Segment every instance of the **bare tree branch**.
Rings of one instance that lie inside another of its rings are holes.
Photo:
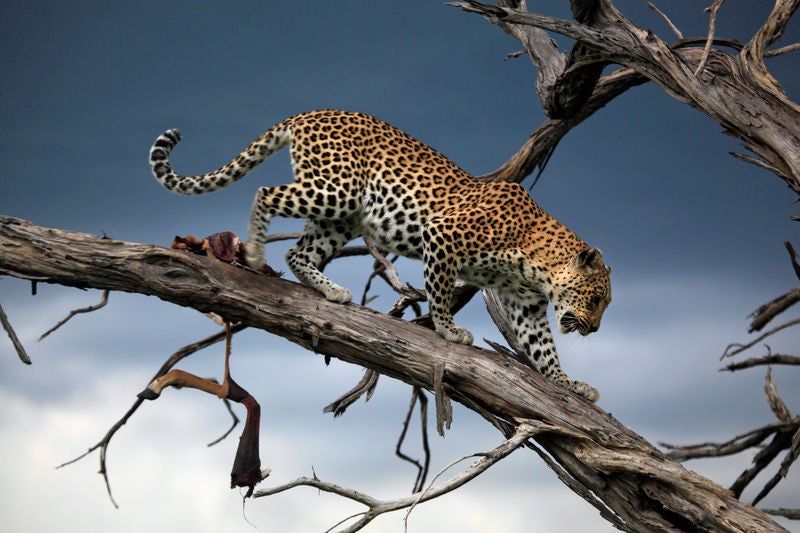
[[[678,445],[660,442],[660,445],[670,450],[667,455],[675,460],[682,461],[699,458],[718,457],[732,455],[759,445],[770,436],[776,433],[793,429],[792,423],[779,422],[766,425],[762,427],[734,437],[727,441],[719,443],[713,442],[707,442],[690,445]]]
[[[720,358],[720,360],[737,355],[757,344],[761,342],[768,337],[790,327],[800,324],[800,318],[798,318],[787,322],[771,329],[752,341],[747,343],[732,343],[727,346]]]
[[[322,491],[332,493],[365,505],[369,510],[349,518],[360,518],[349,527],[343,529],[338,533],[348,533],[357,531],[382,514],[402,509],[413,508],[416,504],[433,499],[459,488],[476,477],[515,450],[528,439],[539,433],[556,429],[536,421],[525,421],[518,426],[514,435],[489,452],[470,455],[456,461],[447,466],[444,471],[467,458],[480,457],[477,461],[461,473],[439,486],[430,486],[426,489],[407,497],[385,501],[379,500],[358,491],[320,480],[315,476],[311,478],[302,477],[285,484],[269,489],[262,489],[254,493],[255,498],[273,495],[300,486],[310,486]]]
[[[713,4],[705,10],[710,13],[709,27],[708,34],[701,58],[694,72],[695,76],[699,76],[703,72],[709,56],[714,38],[716,26],[716,20],[718,11],[724,2],[724,0],[714,0]]]
[[[366,394],[365,401],[369,401],[373,394],[377,385],[379,374],[373,370],[367,369],[359,382],[350,390],[323,408],[323,412],[328,413],[333,413],[335,417],[341,416],[349,406],[356,402],[361,396]]]
[[[468,11],[481,14],[493,22],[500,21],[504,24],[528,25],[579,40],[597,51],[595,62],[607,61],[628,67],[657,84],[673,97],[698,109],[719,122],[761,161],[761,166],[768,168],[787,183],[794,192],[800,194],[800,106],[789,100],[764,65],[765,47],[771,45],[783,32],[787,22],[800,4],[800,0],[777,1],[768,20],[737,56],[712,48],[706,56],[701,48],[672,49],[651,32],[638,27],[622,15],[609,0],[600,1],[592,26],[587,26],[571,21],[508,9],[473,0],[454,4]],[[706,64],[701,75],[696,76],[694,72],[705,56]]]
[[[771,366],[768,366],[764,382],[764,389],[767,401],[778,422],[757,429],[736,437],[724,443],[704,443],[686,446],[663,445],[670,450],[669,455],[679,460],[702,457],[719,457],[741,452],[750,448],[761,448],[754,457],[751,466],[743,471],[729,488],[738,498],[750,483],[760,474],[782,453],[786,450],[779,469],[765,484],[752,502],[754,506],[770,493],[786,476],[800,454],[800,416],[794,416],[780,395],[773,378]],[[778,363],[789,364],[800,364],[800,357],[773,355],[768,345],[768,354],[760,358],[753,358],[729,365],[723,369],[731,371],[758,365]],[[732,344],[727,347],[723,356],[741,353],[766,337],[799,322],[793,321],[765,333],[753,342],[746,344]],[[774,301],[760,307],[756,314],[764,313],[763,325],[787,307],[773,305]],[[791,244],[785,242],[792,264],[796,267],[796,254]],[[769,444],[761,444],[771,437]]]
[[[748,330],[748,333],[759,331],[776,316],[800,301],[800,287],[796,287],[788,292],[776,298],[760,307],[750,315],[753,319]]]
[[[25,364],[33,364],[25,349],[15,332],[6,314],[1,305],[0,306],[0,322],[10,339],[20,360]]]
[[[118,507],[112,493],[106,462],[107,454],[110,443],[115,434],[121,429],[144,402],[144,400],[138,397],[128,410],[106,433],[99,441],[78,457],[61,464],[55,468],[61,468],[72,464],[84,458],[96,450],[100,449],[99,463],[100,467],[98,471],[103,477],[109,498],[114,506]],[[185,346],[171,355],[154,375],[151,381],[164,375],[180,361],[198,351],[226,339],[226,332],[222,331],[199,341]],[[245,329],[245,325],[237,324],[230,329],[232,334]],[[220,438],[209,444],[209,446],[217,443],[230,433],[233,427]],[[231,407],[226,403],[229,413]],[[235,414],[231,413],[236,421]]]
[[[800,509],[791,509],[782,508],[778,509],[762,509],[765,513],[784,517],[795,520],[800,520]]]
[[[768,495],[771,491],[780,481],[786,477],[791,466],[797,459],[800,454],[800,428],[794,434],[791,440],[791,445],[781,464],[779,471],[769,480],[754,499],[751,505],[757,505],[762,499]]]
[[[403,460],[412,464],[419,470],[413,487],[412,493],[416,493],[421,491],[425,484],[430,464],[431,455],[429,445],[427,430],[427,398],[423,390],[418,387],[413,387],[412,392],[411,399],[403,425],[403,428],[398,440],[395,450],[395,454]],[[414,459],[402,452],[402,448],[410,423],[414,408],[419,403],[421,435],[424,459],[421,465],[418,460]]]
[[[683,34],[661,10],[651,2],[647,2],[647,6],[654,11],[666,22],[669,27],[676,35],[679,40],[684,38]]]
[[[786,423],[791,423],[794,418],[783,400],[779,394],[772,375],[772,371],[771,367],[768,367],[764,383],[766,397],[769,405],[773,413],[779,421]]]
[[[77,314],[88,313],[101,309],[108,303],[109,291],[105,290],[102,295],[101,301],[94,305],[81,308],[70,311],[67,316],[40,336],[38,340],[41,341],[62,326]]]
[[[795,356],[769,353],[768,355],[756,358],[750,358],[743,361],[732,363],[720,370],[735,371],[762,365],[784,364],[789,365],[800,365],[800,357]]]
[[[717,531],[784,531],[780,526],[755,509],[735,499],[718,485],[680,466],[595,405],[578,398],[518,362],[491,352],[446,342],[434,332],[357,305],[328,302],[309,289],[293,283],[197,255],[146,244],[124,243],[58,229],[42,228],[15,218],[0,217],[0,273],[65,285],[142,293],[203,312],[214,312],[228,321],[278,334],[314,352],[370,368],[414,386],[445,392],[448,398],[475,410],[504,431],[530,420],[539,430],[534,440],[571,477],[617,515],[619,524],[629,531],[701,527]],[[433,386],[438,373],[441,385]]]

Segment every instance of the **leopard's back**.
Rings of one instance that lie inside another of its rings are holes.
[[[168,157],[180,138],[178,130],[169,130],[157,139],[150,152],[150,163],[156,179],[167,189],[184,194],[200,194],[231,185],[280,148],[289,146],[294,178],[293,182],[259,188],[251,210],[246,262],[255,269],[262,265],[270,220],[275,216],[307,219],[302,236],[286,256],[287,265],[302,283],[322,293],[328,300],[344,303],[351,301],[352,294],[326,277],[319,269],[349,241],[363,235],[384,249],[421,260],[431,316],[437,332],[449,341],[472,344],[472,334],[454,324],[450,305],[457,276],[477,286],[497,289],[519,341],[527,352],[532,366],[548,377],[595,401],[597,394],[590,386],[568,379],[559,366],[546,313],[547,302],[552,300],[561,331],[595,332],[610,298],[609,272],[598,249],[590,249],[580,238],[541,209],[518,183],[481,183],[437,151],[378,118],[355,112],[324,110],[294,115],[266,131],[227,164],[211,172],[196,176],[183,176],[173,171]]]

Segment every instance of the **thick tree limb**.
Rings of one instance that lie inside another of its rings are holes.
[[[775,42],[782,34],[789,20],[800,5],[800,0],[779,0],[764,25],[736,56],[713,48],[707,51],[698,47],[674,49],[649,31],[640,28],[624,17],[609,0],[598,0],[594,17],[590,26],[571,21],[495,6],[474,0],[456,4],[468,11],[479,13],[490,21],[506,25],[527,25],[575,39],[594,49],[593,62],[610,62],[628,67],[657,84],[676,99],[698,109],[722,124],[727,133],[740,139],[744,147],[757,155],[751,161],[775,173],[796,193],[800,194],[800,106],[788,99],[777,82],[768,72],[763,61],[767,47]],[[705,59],[705,66],[697,76],[694,72]]]
[[[630,69],[621,69],[601,78],[595,87],[594,91],[582,107],[565,120],[557,119],[549,119],[542,124],[513,156],[496,170],[476,178],[485,181],[511,181],[520,182],[536,169],[543,170],[549,159],[560,141],[570,130],[584,121],[615,98],[630,88],[645,83],[648,79]]]
[[[451,399],[472,408],[498,427],[514,428],[526,420],[545,430],[534,439],[574,482],[585,487],[617,516],[619,527],[629,531],[663,530],[784,531],[764,514],[734,498],[730,492],[679,465],[596,406],[551,383],[518,362],[489,351],[448,343],[431,331],[360,306],[332,304],[305,287],[203,257],[146,244],[126,243],[58,229],[47,229],[12,217],[0,217],[0,273],[25,279],[32,278],[63,285],[141,293],[203,312],[214,312],[226,319],[282,336],[310,350],[375,370],[413,385],[432,390],[435,370],[443,365],[442,388]]]

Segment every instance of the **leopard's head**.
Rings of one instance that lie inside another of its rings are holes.
[[[552,298],[559,329],[563,333],[576,331],[585,336],[598,330],[604,312],[611,300],[610,273],[612,269],[604,264],[601,251],[595,247],[578,253],[555,273],[552,286],[553,293]]]

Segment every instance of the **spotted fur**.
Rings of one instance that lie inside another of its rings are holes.
[[[435,330],[448,341],[471,344],[474,338],[468,330],[455,326],[449,308],[456,277],[470,284],[497,290],[518,339],[527,353],[531,366],[547,377],[595,402],[599,393],[587,384],[569,379],[560,367],[546,313],[548,301],[552,301],[561,332],[577,331],[583,335],[596,331],[611,297],[608,267],[604,266],[601,251],[589,247],[571,231],[544,212],[518,183],[481,183],[433,149],[388,124],[370,116],[352,112],[326,110],[298,114],[270,128],[225,166],[207,174],[186,177],[173,172],[168,155],[180,139],[178,130],[168,130],[156,140],[150,152],[150,163],[155,177],[165,188],[181,194],[203,194],[232,184],[279,149],[289,145],[295,181],[274,187],[261,187],[256,194],[250,218],[247,262],[252,266],[263,265],[265,240],[272,216],[308,219],[302,237],[286,255],[287,264],[299,280],[335,302],[350,302],[351,292],[329,280],[318,267],[349,241],[363,235],[383,249],[423,261],[425,286]]]

